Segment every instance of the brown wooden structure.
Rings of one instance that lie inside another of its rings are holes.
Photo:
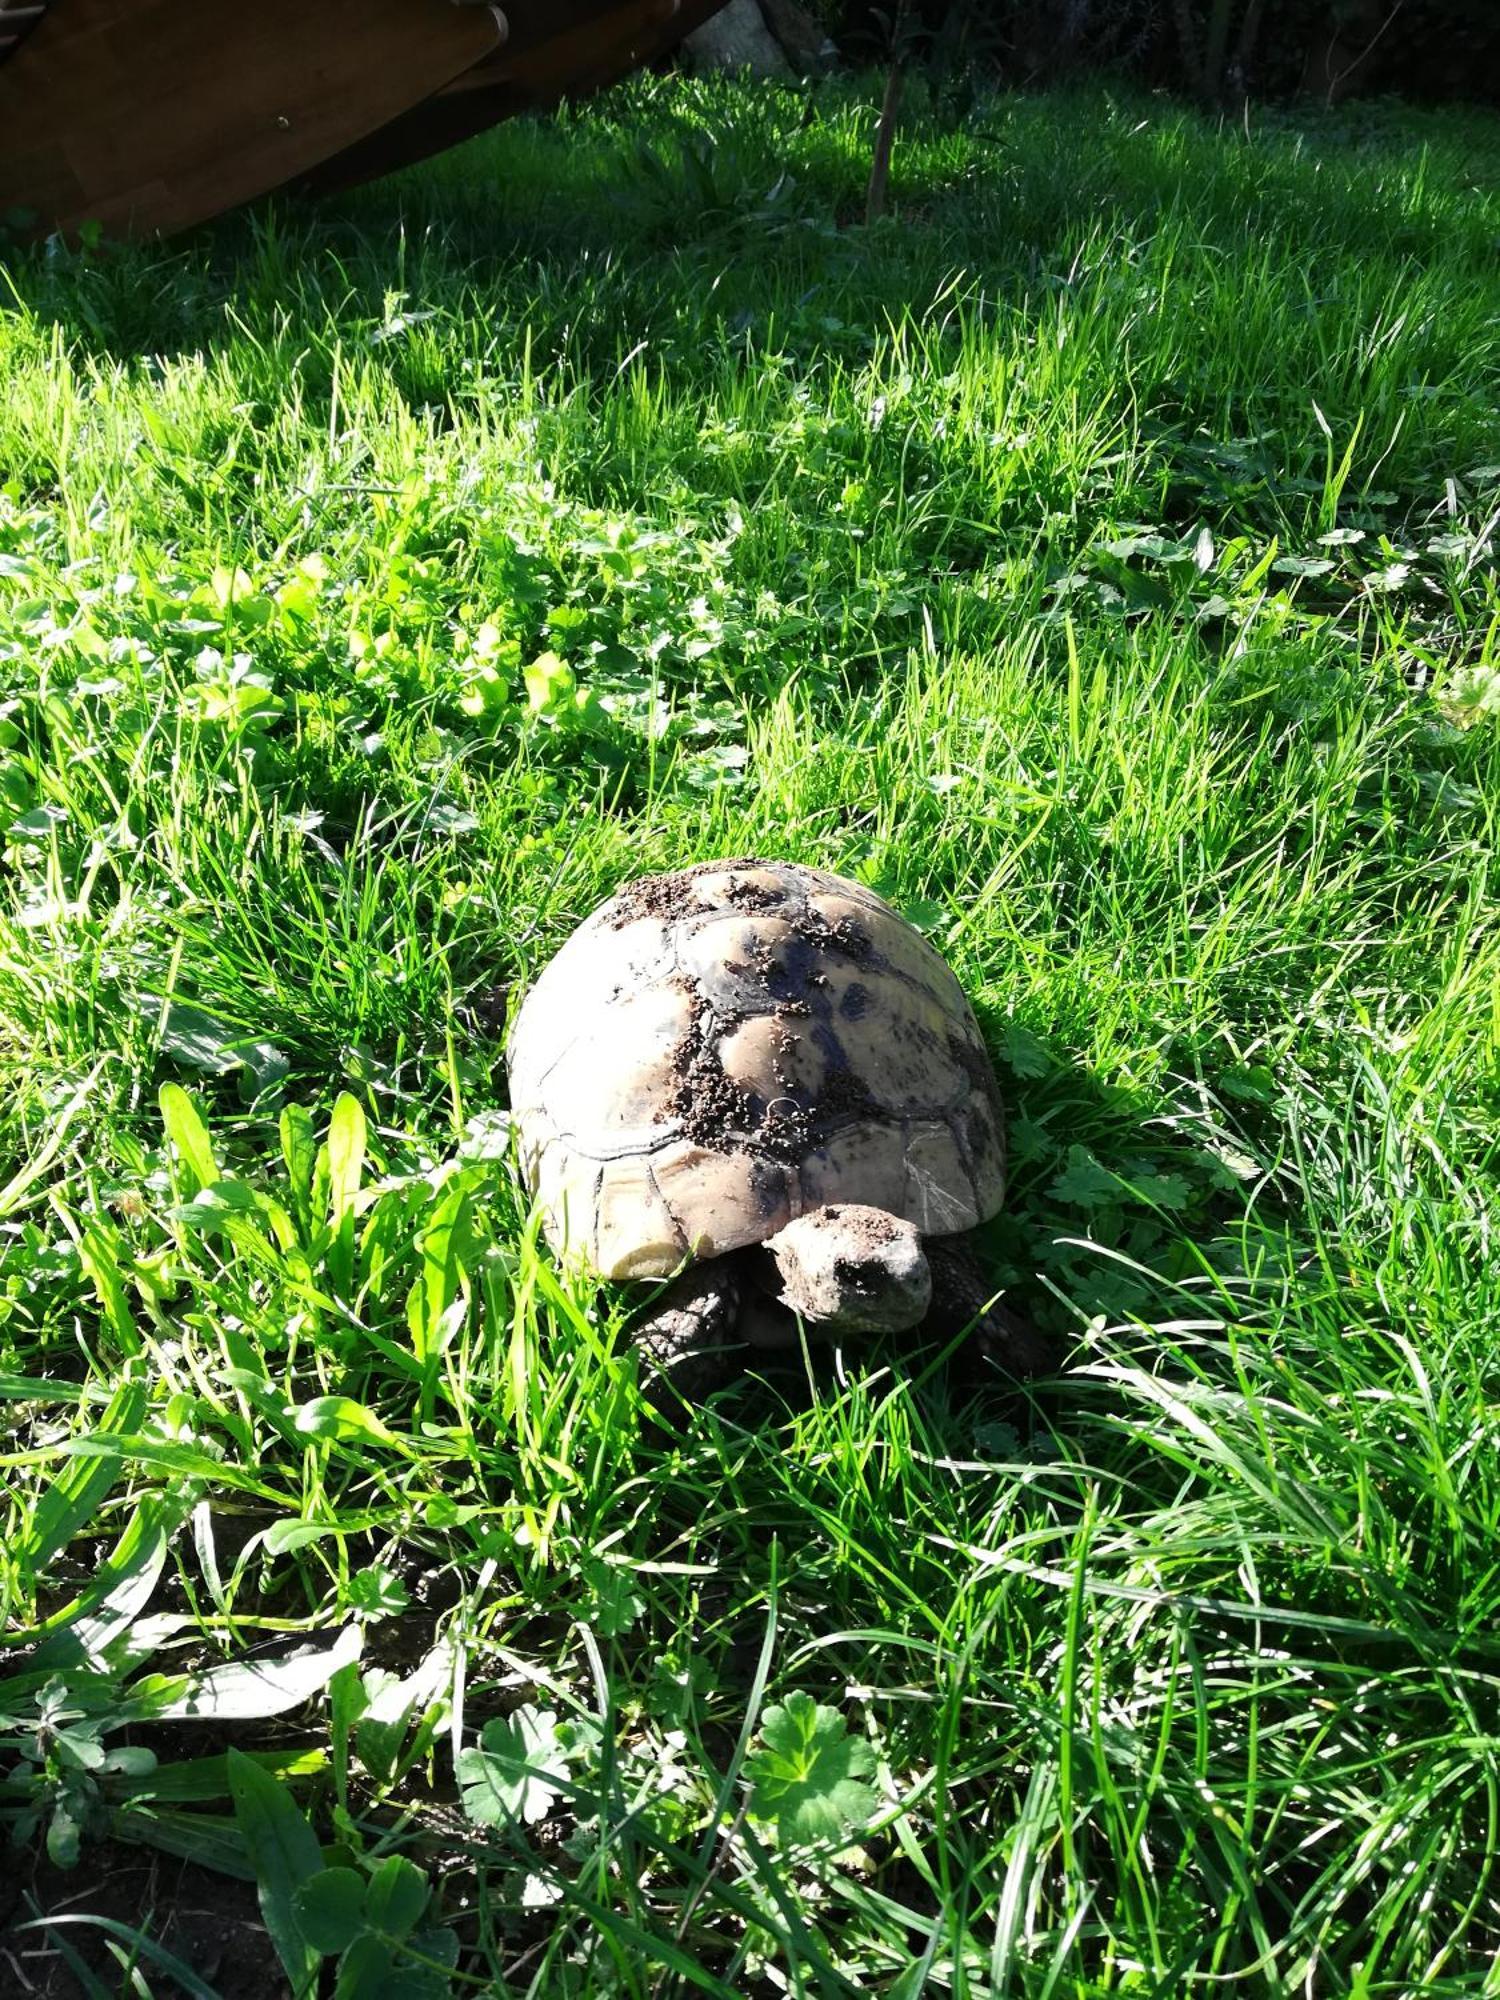
[[[498,49],[408,112],[323,163],[306,177],[308,187],[325,190],[348,186],[404,166],[470,138],[507,117],[600,89],[666,52],[719,9],[724,0],[613,0],[606,7],[542,5],[523,21],[513,6],[511,31]]]
[[[0,215],[42,231],[73,233],[92,222],[119,234],[182,229],[290,182],[321,189],[347,186],[457,143],[509,115],[604,85],[663,52],[723,0],[511,0],[503,8],[452,0],[259,0],[252,9],[203,0],[0,0]]]

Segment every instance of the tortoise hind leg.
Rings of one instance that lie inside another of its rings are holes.
[[[663,1378],[685,1402],[700,1402],[732,1374],[741,1301],[740,1278],[733,1259],[722,1257],[692,1266],[673,1281],[632,1329],[631,1339],[642,1355],[642,1378]]]
[[[968,1240],[961,1238],[927,1239],[924,1245],[932,1274],[933,1294],[926,1326],[941,1337],[954,1338],[968,1329],[983,1353],[1013,1377],[1023,1380],[1053,1372],[1062,1361],[1058,1345],[1025,1317],[999,1303],[991,1304],[992,1291]]]

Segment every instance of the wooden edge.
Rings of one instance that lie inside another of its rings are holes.
[[[421,104],[300,178],[298,189],[324,194],[350,188],[413,164],[478,135],[503,119],[603,88],[670,50],[688,33],[719,10],[726,0],[614,0],[607,17],[537,41],[517,36]]]
[[[390,122],[497,49],[505,30],[494,9],[430,0],[263,0],[253,7],[204,7],[201,0],[56,0],[11,58],[0,67],[0,211],[30,211],[40,231],[75,233],[86,222],[136,234],[185,228],[278,186]]]

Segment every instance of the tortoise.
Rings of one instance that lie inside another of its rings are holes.
[[[1005,1187],[1004,1117],[993,1071],[972,1010],[946,962],[891,905],[859,883],[790,862],[733,858],[637,879],[592,912],[542,971],[517,1014],[508,1049],[512,1114],[522,1174],[539,1203],[545,1235],[562,1257],[607,1279],[667,1280],[635,1337],[688,1397],[717,1382],[733,1340],[765,1346],[796,1342],[799,1318],[811,1334],[897,1333],[923,1325],[945,1335],[973,1327],[1008,1371],[1022,1377],[1046,1369],[1051,1357],[1037,1332],[988,1302],[983,1278],[965,1236],[1000,1209]]]

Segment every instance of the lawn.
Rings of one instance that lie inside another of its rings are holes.
[[[0,250],[1,1393],[0,1814],[20,1844],[0,1904],[5,1992],[272,1994],[271,1950],[344,1994],[963,1996],[1500,1994],[1500,1260],[1495,1252],[1500,964],[1493,865],[1500,808],[1500,137],[1492,120],[1376,107],[1220,129],[1158,97],[909,95],[886,221],[859,221],[878,88],[755,89],[652,78],[324,207],[266,206],[166,247]],[[507,1151],[505,1015],[578,920],[630,875],[723,854],[774,854],[838,870],[885,892],[947,954],[975,1003],[1011,1113],[1012,1193],[981,1243],[994,1288],[1064,1341],[1067,1367],[1023,1392],[967,1351],[895,1339],[763,1365],[692,1411],[640,1376],[627,1336],[641,1297],[558,1274]],[[192,1911],[224,1912],[217,1957]]]

